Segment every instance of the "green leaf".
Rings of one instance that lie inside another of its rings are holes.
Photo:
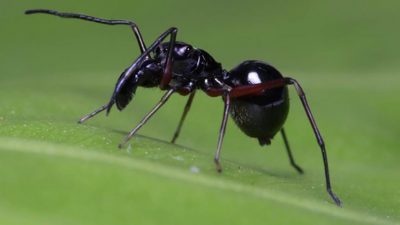
[[[164,223],[169,224],[189,223],[194,224],[224,223],[239,224],[261,224],[268,220],[283,224],[292,223],[305,224],[315,222],[341,224],[392,224],[399,219],[398,191],[393,185],[398,184],[395,160],[385,159],[391,154],[374,151],[374,143],[390,148],[390,141],[381,142],[388,135],[376,134],[374,139],[366,138],[368,130],[360,125],[366,115],[360,115],[344,122],[348,127],[361,126],[362,134],[354,134],[355,138],[369,142],[370,148],[336,130],[328,132],[333,187],[344,203],[343,209],[336,207],[325,191],[321,160],[310,129],[303,142],[301,131],[310,128],[296,99],[292,95],[294,116],[303,119],[289,119],[295,153],[299,162],[306,170],[305,175],[298,175],[287,163],[281,141],[277,139],[267,154],[254,144],[244,151],[241,143],[248,139],[231,126],[228,131],[222,157],[223,173],[217,174],[214,167],[212,149],[206,149],[202,143],[209,142],[215,144],[217,132],[203,132],[218,125],[203,122],[210,121],[219,122],[221,109],[207,115],[207,109],[194,107],[181,136],[190,144],[190,134],[203,139],[192,143],[190,148],[139,135],[130,141],[127,148],[120,150],[116,147],[126,133],[119,130],[128,130],[135,123],[130,123],[132,114],[138,121],[137,115],[145,113],[145,109],[139,112],[123,112],[119,118],[114,110],[109,118],[99,117],[82,126],[76,123],[81,111],[88,111],[100,102],[87,95],[81,94],[86,86],[95,93],[101,92],[106,83],[88,85],[92,79],[89,75],[64,78],[45,76],[33,79],[24,84],[18,79],[9,79],[0,90],[13,98],[2,98],[0,137],[1,204],[0,219],[8,224],[35,224],[49,222],[56,224],[70,223],[79,224],[127,224],[133,221],[142,224]],[[175,109],[182,103],[172,102],[157,114],[149,123],[147,133],[172,133],[179,116]],[[132,108],[149,108],[146,103],[149,97],[155,102],[159,94],[141,89],[141,94],[134,101]],[[336,113],[321,109],[330,105],[321,101],[317,118],[328,118]],[[324,121],[324,130],[339,129],[334,121]],[[364,154],[361,158],[355,158],[358,152],[348,153],[346,149],[362,149]],[[204,95],[195,100],[206,104],[210,99]],[[300,155],[299,148],[313,149]],[[305,127],[296,131],[293,127],[297,123]],[[308,86],[319,83],[311,79]],[[268,161],[254,157],[273,158]],[[194,118],[200,118],[193,128]],[[333,101],[340,96],[328,98]],[[321,95],[314,100],[324,99]],[[276,160],[275,154],[282,156]],[[363,89],[368,88],[365,81]],[[374,88],[378,88],[379,84],[375,83]],[[339,82],[336,77],[332,82]],[[385,89],[392,88],[386,84]]]
[[[285,74],[289,74],[301,82],[308,97],[314,115],[326,142],[333,189],[343,202],[343,208],[336,207],[326,192],[321,154],[301,104],[291,88],[291,109],[285,127],[296,160],[306,172],[300,176],[289,164],[282,140],[277,136],[269,147],[260,147],[257,141],[246,136],[229,120],[222,152],[223,174],[216,173],[213,159],[223,107],[221,99],[208,97],[202,93],[197,94],[176,146],[169,143],[183,110],[186,98],[176,95],[146,124],[123,150],[117,145],[162,96],[160,90],[139,88],[131,104],[122,112],[113,109],[108,117],[101,114],[82,125],[77,124],[78,118],[107,102],[120,72],[139,54],[129,30],[43,16],[28,17],[21,14],[28,7],[42,7],[35,3],[28,6],[21,3],[0,3],[1,13],[0,96],[0,224],[83,224],[283,224],[400,224],[400,156],[399,147],[400,121],[398,62],[398,29],[393,29],[393,21],[398,21],[397,2],[392,6],[371,1],[361,3],[344,1],[332,3],[316,1],[312,4],[260,1],[253,3],[230,2],[198,1],[191,8],[181,1],[161,2],[140,2],[124,1],[116,8],[110,7],[110,1],[97,1],[96,5],[88,3],[60,3],[50,8],[62,9],[118,19],[134,17],[141,26],[147,44],[172,23],[181,29],[178,38],[204,48],[228,69],[244,58],[268,59]]]

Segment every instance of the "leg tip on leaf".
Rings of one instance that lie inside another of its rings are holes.
[[[332,191],[328,190],[328,192],[332,199],[338,207],[342,207],[342,203],[341,201]]]

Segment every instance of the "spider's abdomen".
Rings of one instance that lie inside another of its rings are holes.
[[[288,91],[287,86],[264,91],[261,95],[232,98],[232,107],[230,113],[235,122],[242,131],[247,135],[258,139],[261,145],[269,144],[271,140],[282,127],[287,117],[289,109],[289,104]],[[279,79],[283,77],[280,72],[273,67],[263,62],[252,60],[250,61],[246,61],[230,71],[226,82],[234,87],[237,86],[257,84]]]

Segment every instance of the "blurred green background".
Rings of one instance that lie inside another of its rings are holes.
[[[292,1],[209,1],[105,1],[48,1],[0,2],[0,224],[280,224],[397,224],[400,220],[399,136],[400,132],[399,79],[400,2],[396,1]],[[214,172],[213,158],[223,107],[220,99],[198,94],[176,146],[169,144],[185,103],[185,97],[174,96],[140,132],[127,149],[118,150],[117,145],[124,136],[159,99],[162,91],[140,89],[129,107],[121,113],[113,110],[108,118],[101,115],[84,125],[75,124],[78,118],[106,102],[120,73],[137,57],[139,50],[130,28],[122,26],[115,27],[42,15],[25,16],[22,11],[32,8],[45,8],[82,13],[105,18],[134,20],[139,26],[148,45],[162,32],[173,25],[179,28],[178,39],[207,51],[228,70],[246,59],[260,59],[275,65],[282,73],[296,78],[303,85],[320,129],[325,138],[330,164],[333,188],[345,204],[342,209],[333,205],[325,190],[321,156],[300,102],[291,89],[291,110],[285,127],[296,159],[306,172],[302,177],[289,166],[282,140],[277,136],[270,147],[261,148],[256,140],[244,136],[230,119],[222,152],[224,173],[219,175]]]

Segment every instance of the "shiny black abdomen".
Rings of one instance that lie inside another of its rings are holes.
[[[263,94],[256,96],[250,96],[233,98],[232,101],[231,115],[238,127],[247,135],[258,139],[261,145],[268,144],[275,135],[282,127],[287,117],[289,109],[289,100],[287,87],[274,88],[270,90],[266,90]],[[280,72],[270,65],[260,61],[250,60],[252,61],[246,61],[230,71],[226,82],[234,87],[237,86],[247,85],[263,83],[269,81],[279,79],[283,77]]]

